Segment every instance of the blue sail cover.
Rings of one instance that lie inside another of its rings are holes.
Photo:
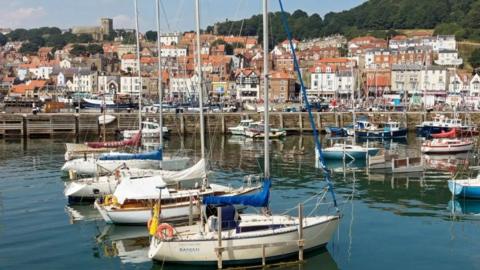
[[[203,198],[203,204],[208,205],[240,205],[256,207],[267,207],[269,203],[269,198],[271,183],[271,179],[264,179],[262,191],[249,195],[221,196],[209,196]]]
[[[126,153],[110,153],[102,154],[99,158],[99,160],[157,160],[161,161],[163,156],[162,149],[160,149],[150,152],[140,153],[136,154]]]

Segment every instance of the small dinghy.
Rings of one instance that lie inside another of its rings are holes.
[[[114,122],[116,119],[116,117],[112,115],[102,115],[98,117],[98,121],[99,125],[107,125]]]

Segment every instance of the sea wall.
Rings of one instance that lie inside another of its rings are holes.
[[[89,113],[74,114],[70,113],[57,113],[47,114],[41,113],[36,115],[30,114],[0,114],[0,137],[44,137],[90,135],[103,135],[103,125],[100,125],[98,120],[101,114]],[[260,121],[263,117],[263,113],[244,112],[240,113],[205,113],[205,125],[210,133],[227,133],[229,128],[237,125],[241,119],[249,118]],[[312,132],[308,113],[300,112],[270,112],[270,121],[272,126],[286,129],[290,133]],[[367,117],[372,121],[380,121],[393,120],[405,122],[410,130],[414,130],[415,126],[425,120],[431,120],[436,113],[412,112],[405,113],[399,112],[370,112],[366,113],[356,113],[357,120],[361,117]],[[164,125],[168,127],[172,134],[190,134],[200,132],[199,113],[164,113]],[[330,125],[343,126],[351,124],[353,116],[351,112],[313,112],[313,120],[316,126],[321,130]],[[112,135],[122,130],[138,128],[138,114],[132,113],[109,114],[115,116],[116,120],[106,126],[106,133]],[[480,122],[480,112],[462,112],[458,114],[460,118],[467,119],[477,126]],[[142,120],[158,121],[158,114],[145,114]],[[452,118],[453,113],[439,113]]]

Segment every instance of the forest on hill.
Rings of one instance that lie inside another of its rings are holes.
[[[369,34],[383,38],[396,34],[398,29],[435,29],[435,34],[453,34],[460,40],[466,39],[480,41],[480,0],[370,0],[349,10],[338,12],[331,12],[322,17],[315,13],[310,15],[301,10],[286,14],[294,37],[298,39],[305,39],[336,34],[342,34],[349,38]],[[216,30],[219,35],[242,35],[259,36],[262,31],[262,15],[255,15],[250,18],[237,21],[227,21],[219,23],[206,29],[209,33]],[[286,34],[282,24],[280,12],[271,12],[270,17],[272,42],[276,43],[286,39]]]

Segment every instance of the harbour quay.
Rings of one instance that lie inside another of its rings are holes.
[[[0,114],[0,137],[5,138],[16,138],[55,137],[64,136],[68,137],[101,135],[105,132],[108,136],[112,136],[121,132],[121,131],[138,127],[138,114],[133,113],[108,113],[112,116],[116,119],[104,126],[101,122],[103,115],[99,113],[51,113],[29,114]],[[405,123],[409,130],[415,130],[415,126],[431,119],[436,115],[443,115],[447,117],[453,117],[455,113],[441,112],[355,112],[356,120],[367,116],[373,123],[388,120],[397,121]],[[229,127],[234,127],[243,119],[251,119],[257,121],[262,120],[263,114],[255,112],[242,112],[230,113],[212,112],[205,114],[205,123],[209,133],[222,134],[227,133]],[[270,122],[273,126],[281,128],[292,134],[311,132],[309,115],[305,112],[271,112],[270,117]],[[175,134],[195,134],[200,132],[199,113],[164,113],[163,118],[164,125]],[[326,126],[338,126],[342,127],[351,124],[353,116],[352,112],[313,112],[314,121],[318,129],[324,131]],[[474,124],[480,123],[480,112],[456,112],[457,116]],[[143,116],[143,121],[158,121],[158,114],[148,113]]]

